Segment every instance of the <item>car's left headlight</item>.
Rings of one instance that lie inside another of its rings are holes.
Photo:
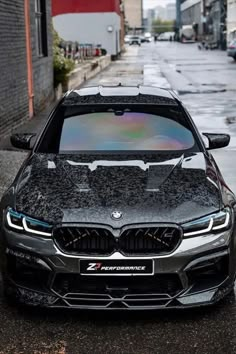
[[[7,211],[6,217],[6,221],[8,228],[17,230],[20,232],[25,232],[42,236],[51,236],[52,234],[52,226],[49,224],[33,218],[27,216],[23,214],[13,210],[14,209],[10,208]]]
[[[220,232],[226,230],[230,228],[232,224],[232,213],[230,209],[231,208],[226,208],[221,211],[217,213],[209,215],[193,221],[183,224],[182,226],[184,233],[184,237],[192,237],[204,234],[211,232]]]

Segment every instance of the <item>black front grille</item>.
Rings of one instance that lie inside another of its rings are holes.
[[[72,227],[61,227],[54,230],[54,238],[58,246],[64,251],[68,253],[77,254],[86,254],[93,255],[99,254],[104,255],[108,255],[112,253],[115,247],[115,240],[112,234],[108,230],[99,228]]]
[[[78,227],[62,227],[54,230],[54,238],[56,243],[61,250],[67,253],[82,255],[109,255],[116,251],[119,251],[125,255],[129,256],[134,255],[159,255],[171,253],[178,245],[181,239],[181,231],[179,228],[171,226],[161,226],[157,227],[130,228],[123,231],[119,237],[115,237],[110,231],[100,228]]]
[[[178,244],[180,240],[180,231],[178,228],[168,227],[152,227],[150,228],[139,228],[129,229],[123,232],[120,239],[120,247],[123,253],[127,255],[142,254],[166,254],[171,252],[175,249]]]

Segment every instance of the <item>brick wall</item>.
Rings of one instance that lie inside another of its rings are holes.
[[[126,19],[128,22],[129,27],[133,28],[142,26],[142,0],[124,0],[125,15]]]
[[[16,0],[12,1],[6,0],[0,0],[0,83],[0,138],[10,133],[15,128],[29,118],[28,105],[28,93],[27,72],[24,11],[24,0]],[[51,0],[46,0],[47,6],[48,50],[48,57],[39,58],[36,51],[35,7],[35,1],[31,0],[31,27],[32,57],[34,76],[33,74],[34,94],[34,108],[36,113],[44,108],[48,102],[52,100],[53,96],[53,80],[52,57],[52,42],[51,19]]]
[[[0,136],[1,136],[7,133],[18,124],[27,118],[28,114],[28,102],[27,79],[26,54],[25,39],[24,6],[24,1],[20,0],[8,1],[10,0],[1,0],[0,3],[0,81]]]

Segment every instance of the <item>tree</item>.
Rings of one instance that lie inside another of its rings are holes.
[[[54,77],[54,87],[57,87],[60,82],[61,84],[65,86],[67,82],[69,73],[74,69],[75,65],[74,61],[70,59],[65,58],[64,53],[64,52],[61,48],[62,39],[60,37],[57,32],[53,29],[53,57]]]
[[[153,33],[159,34],[161,33],[168,32],[172,32],[174,29],[174,21],[165,21],[159,18],[155,19],[157,20],[153,20],[152,25],[152,29]]]

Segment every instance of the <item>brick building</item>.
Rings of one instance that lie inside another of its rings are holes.
[[[236,0],[228,0],[227,3],[227,38],[229,44],[232,40],[232,39],[236,38]]]
[[[124,0],[125,17],[127,22],[130,29],[135,29],[140,28],[142,27],[143,7],[143,0]]]
[[[53,97],[53,71],[52,48],[51,9],[51,0],[0,0],[0,45],[1,49],[0,54],[0,70],[1,74],[0,87],[0,137],[6,135],[14,128],[26,120],[45,107],[46,103]]]

